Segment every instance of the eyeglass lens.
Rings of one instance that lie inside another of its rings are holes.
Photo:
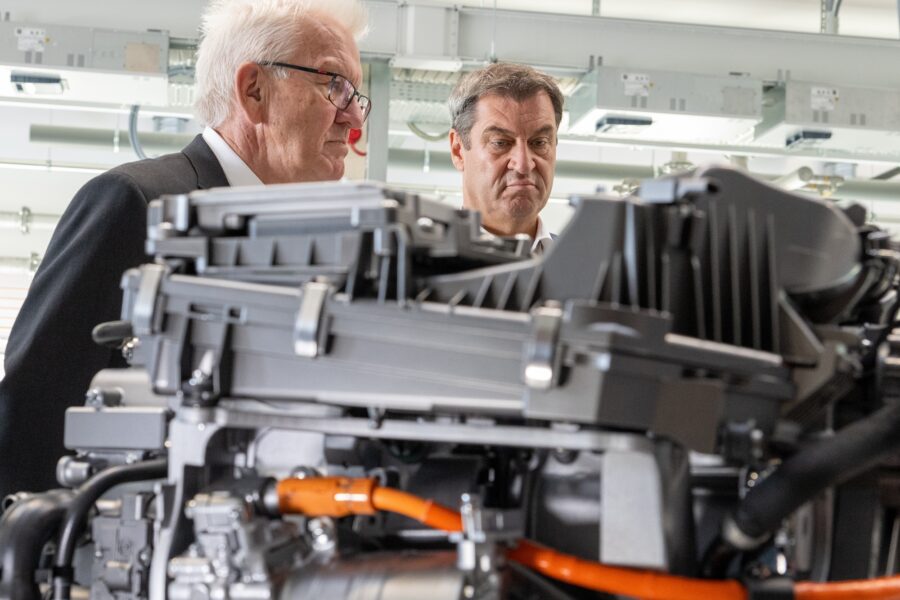
[[[356,94],[354,86],[345,78],[339,75],[334,75],[329,88],[329,98],[340,110],[346,110],[349,106]],[[358,95],[358,101],[364,117],[368,114],[370,101],[366,96]]]

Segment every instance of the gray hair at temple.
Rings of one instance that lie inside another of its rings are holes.
[[[230,115],[234,90],[234,79],[237,68],[244,62],[264,62],[285,61],[304,44],[304,40],[298,37],[298,25],[305,19],[330,19],[347,28],[358,42],[367,33],[368,18],[365,6],[358,0],[211,0],[202,15],[201,40],[197,53],[196,68],[197,96],[195,111],[208,126],[217,127]],[[275,70],[277,76],[286,77],[284,70]]]
[[[495,63],[467,74],[460,78],[450,95],[448,102],[452,121],[452,126],[458,133],[466,149],[470,148],[469,135],[474,124],[478,101],[482,96],[494,94],[521,102],[541,92],[546,92],[553,106],[558,127],[562,118],[564,96],[553,78],[529,66],[510,63]]]

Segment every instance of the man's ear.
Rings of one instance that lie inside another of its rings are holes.
[[[266,109],[267,91],[264,86],[270,79],[259,64],[246,62],[239,66],[235,74],[234,94],[240,111],[248,121],[255,125],[265,120],[266,116]]]
[[[457,170],[461,172],[464,171],[464,158],[462,154],[463,146],[461,135],[454,129],[451,129],[449,135],[452,162]]]

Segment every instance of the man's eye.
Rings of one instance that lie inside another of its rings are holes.
[[[540,139],[532,141],[532,146],[536,148],[541,149],[545,148],[549,145],[549,141],[545,139]]]
[[[492,147],[500,149],[505,148],[509,146],[509,142],[505,140],[493,140],[490,142]]]

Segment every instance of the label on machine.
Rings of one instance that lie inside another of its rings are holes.
[[[47,38],[45,29],[24,27],[16,27],[17,49],[22,52],[44,52]]]
[[[644,97],[649,96],[650,89],[652,86],[652,82],[649,76],[645,74],[633,73],[623,73],[622,78],[624,89],[624,94],[629,97],[638,96]]]
[[[834,111],[839,100],[839,93],[837,88],[819,87],[815,86],[811,88],[811,108],[815,111]]]

